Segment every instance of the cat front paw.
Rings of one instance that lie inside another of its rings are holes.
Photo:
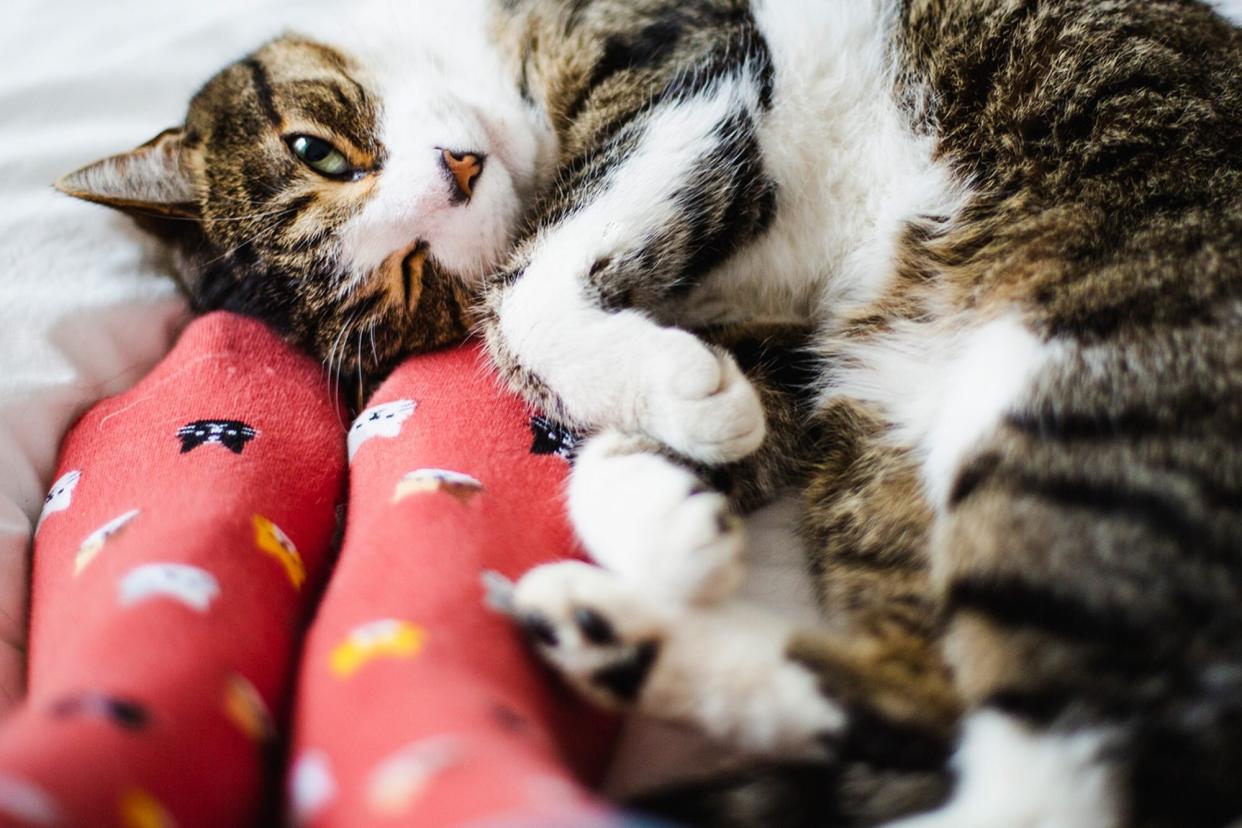
[[[578,561],[542,565],[524,575],[515,586],[488,587],[497,595],[492,604],[519,623],[538,651],[573,687],[602,707],[631,711],[701,729],[707,736],[756,755],[792,758],[822,757],[845,726],[845,711],[821,692],[817,676],[788,654],[794,630],[787,620],[739,602],[728,601],[706,607],[679,605],[605,570]]]
[[[642,431],[683,455],[703,463],[715,465],[736,461],[756,451],[762,443],[766,434],[765,418],[759,395],[729,354],[712,349],[689,332],[669,328],[660,330],[648,344],[647,357],[642,364],[643,378],[639,399],[635,403],[638,425]]]
[[[570,561],[536,567],[520,579],[514,587],[509,611],[542,655],[573,686],[600,706],[612,709],[625,709],[635,705],[660,654],[665,634],[665,620],[661,612],[639,594],[623,585],[614,574],[582,562]]]
[[[723,495],[704,486],[693,472],[657,453],[648,440],[610,431],[594,436],[580,451],[569,485],[569,513],[583,543],[596,561],[631,582],[677,601],[706,602],[718,601],[736,590],[744,576],[745,529]]]

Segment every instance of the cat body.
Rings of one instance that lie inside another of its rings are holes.
[[[477,316],[500,374],[562,423],[599,433],[580,448],[568,503],[588,549],[612,571],[566,565],[536,570],[516,585],[511,603],[553,665],[598,701],[683,720],[792,765],[772,765],[652,803],[688,821],[719,826],[875,824],[913,812],[913,826],[1222,826],[1241,815],[1242,719],[1242,454],[1237,445],[1242,396],[1242,188],[1242,36],[1203,4],[1186,0],[911,0],[796,3],[773,0],[504,0],[456,18],[418,6],[404,51],[391,53],[284,37],[216,77],[196,100],[184,130],[66,181],[69,192],[193,222],[150,221],[181,246],[189,290],[202,307],[226,306],[265,317],[348,374],[382,371],[402,353],[453,339]],[[722,497],[701,482],[712,469],[733,475],[737,502],[757,502],[794,476],[805,477],[803,532],[826,616],[823,630],[756,618],[727,599],[739,577],[740,533]],[[784,370],[779,358],[730,334],[736,324],[814,325],[815,369]]]
[[[812,784],[836,789],[836,803],[804,824],[869,822],[945,797],[936,734],[958,734],[957,782],[942,808],[911,825],[1224,825],[1242,812],[1233,776],[1242,761],[1238,698],[1241,456],[1236,446],[1242,371],[1236,286],[1242,282],[1238,135],[1242,135],[1242,38],[1203,4],[978,2],[878,3],[644,6],[632,40],[610,29],[625,13],[605,3],[564,6],[549,28],[598,27],[566,47],[588,55],[587,87],[545,82],[583,105],[574,128],[598,105],[586,159],[565,163],[567,181],[491,296],[493,353],[521,386],[569,419],[639,433],[698,461],[727,464],[755,447],[748,403],[728,365],[656,323],[693,326],[776,309],[814,320],[823,368],[815,419],[824,438],[810,475],[803,524],[831,633],[790,633],[785,653],[808,667],[845,717],[838,727],[808,704],[790,706],[818,721],[838,768]],[[680,615],[643,606],[639,593],[569,566],[517,585],[517,606],[553,622],[560,644],[543,651],[592,695],[608,695],[606,658],[631,668],[619,702],[657,711],[695,706],[665,696],[670,673],[686,687],[695,668],[675,656],[703,609]],[[607,524],[606,479],[641,503],[658,472],[631,470],[634,447],[615,442],[581,459],[570,503],[590,547],[615,570],[657,571],[666,552],[655,532],[615,550],[587,528]],[[745,701],[753,675],[785,676],[760,646],[722,668],[700,659],[697,723],[716,734],[735,733],[715,718],[731,676],[739,689],[733,710],[753,736],[772,729]],[[672,808],[700,824],[744,824],[766,779],[760,774],[719,796],[732,810]],[[573,624],[583,604],[615,622],[617,633],[601,646]],[[907,786],[870,799],[861,780],[885,766]],[[740,243],[718,262],[720,215],[736,218],[725,236]],[[704,47],[695,14],[727,18]],[[1194,801],[1172,797],[1157,781],[1173,773]],[[695,585],[714,597],[719,584],[706,574]]]

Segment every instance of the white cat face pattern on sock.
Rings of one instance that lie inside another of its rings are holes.
[[[327,755],[323,751],[311,749],[301,754],[293,764],[289,778],[289,795],[292,821],[295,826],[304,826],[325,809],[336,796],[336,785]]]
[[[435,492],[443,492],[451,495],[462,502],[469,502],[474,496],[483,491],[483,484],[473,476],[451,470],[431,468],[424,468],[412,471],[403,476],[395,488],[391,500],[396,503],[413,496]]]
[[[439,736],[429,738],[404,747],[379,762],[370,773],[367,785],[367,799],[372,811],[383,816],[400,817],[428,787],[437,775],[461,760],[464,749],[459,739],[451,736]]]
[[[52,486],[45,498],[43,507],[35,529],[36,535],[46,519],[53,514],[68,509],[71,504],[73,493],[81,478],[82,474],[81,470],[71,470],[60,477]]]
[[[414,400],[402,399],[374,406],[363,411],[352,424],[348,434],[348,458],[351,463],[361,445],[374,438],[393,438],[399,435],[404,423],[413,413],[417,405]]]
[[[74,565],[74,576],[79,575],[86,566],[98,555],[110,538],[116,535],[138,516],[142,510],[134,508],[111,520],[91,533],[81,544],[75,556]]]
[[[130,606],[149,600],[160,598],[172,599],[200,613],[205,613],[220,593],[219,583],[211,573],[193,565],[174,563],[153,563],[140,566],[129,571],[122,579],[119,586],[119,601],[122,606]]]
[[[59,807],[43,790],[22,779],[6,775],[0,775],[0,815],[12,817],[27,824],[41,826],[50,826],[63,824]]]

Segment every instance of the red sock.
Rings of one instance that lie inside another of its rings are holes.
[[[75,426],[62,448],[61,475],[41,518],[35,545],[28,701],[0,728],[0,824],[144,828],[158,826],[218,828],[252,823],[259,809],[266,765],[289,686],[300,629],[323,578],[345,472],[341,422],[328,396],[320,368],[250,319],[215,313],[191,324],[172,353],[138,387],[96,406]]]
[[[492,569],[512,578],[539,563],[576,554],[561,495],[569,463],[555,451],[563,447],[554,434],[533,435],[530,415],[517,399],[498,390],[476,345],[408,359],[378,392],[351,429],[351,485],[346,537],[339,561],[308,640],[296,695],[290,789],[295,825],[330,827],[508,825],[586,827],[604,814],[568,768],[588,777],[599,773],[614,740],[613,722],[569,699],[536,664],[509,622],[484,606],[481,574]]]

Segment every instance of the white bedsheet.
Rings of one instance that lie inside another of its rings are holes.
[[[168,267],[153,247],[119,215],[57,195],[49,186],[56,177],[101,156],[133,147],[180,120],[191,93],[216,69],[268,37],[310,15],[343,12],[349,4],[322,0],[214,0],[202,4],[156,0],[8,0],[0,33],[0,473],[0,711],[19,694],[28,539],[54,468],[59,439],[76,416],[96,400],[130,386],[166,351],[184,319],[184,306],[164,276]],[[790,509],[778,506],[752,522],[758,568],[750,588],[757,600],[801,613],[808,604],[795,545],[789,533]],[[670,766],[697,764],[705,754],[692,745],[674,748],[664,734],[640,727],[621,756],[612,787],[626,790],[665,776]],[[1218,4],[1242,19],[1242,0],[1223,0]]]
[[[324,0],[291,2],[236,0],[190,3],[142,0],[102,3],[66,0],[8,0],[0,37],[0,313],[0,710],[19,694],[29,535],[54,469],[58,444],[69,424],[92,402],[132,385],[168,349],[185,315],[158,251],[122,217],[56,193],[49,185],[59,176],[104,155],[129,149],[181,120],[191,93],[215,70],[281,28],[279,21],[314,7],[331,8]]]

